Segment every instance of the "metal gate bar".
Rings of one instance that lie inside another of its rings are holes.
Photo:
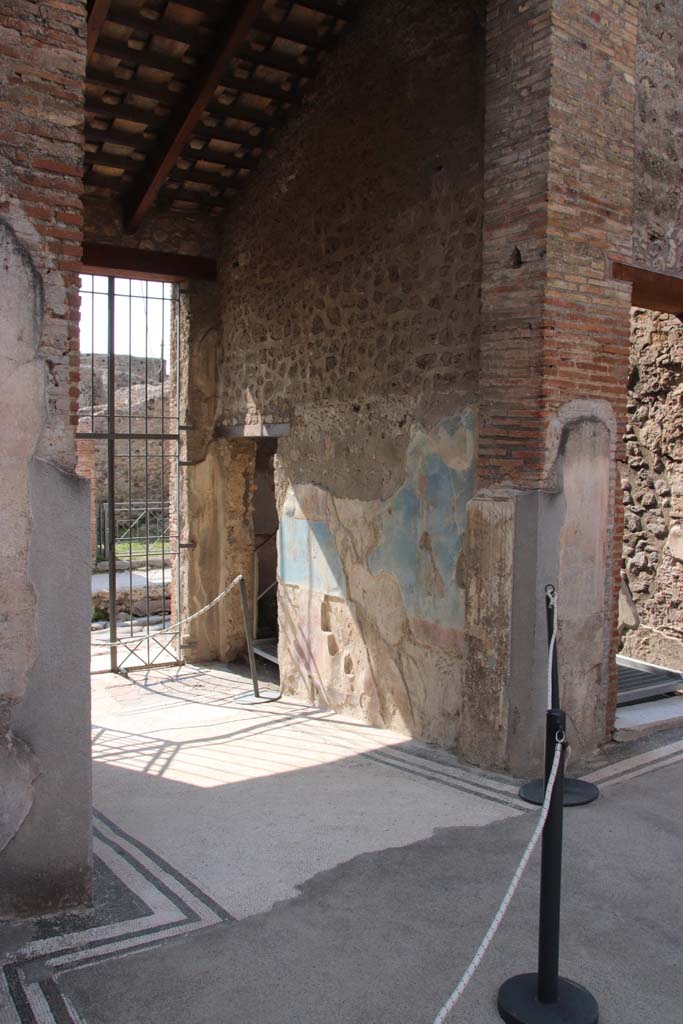
[[[91,299],[90,409],[81,409],[81,415],[88,413],[90,430],[77,431],[77,436],[106,442],[107,496],[104,516],[98,506],[98,526],[105,529],[108,559],[109,671],[125,673],[137,668],[181,664],[179,631],[166,630],[157,640],[148,637],[155,616],[151,605],[150,576],[160,574],[160,621],[163,629],[173,610],[167,594],[168,571],[167,558],[171,559],[171,582],[175,571],[175,619],[179,619],[180,583],[178,576],[178,509],[174,535],[165,527],[170,521],[170,481],[179,468],[179,337],[172,346],[169,330],[179,331],[179,317],[170,315],[178,303],[178,291],[168,294],[169,285],[106,277],[106,292],[97,290],[96,282],[105,283],[103,277],[85,276],[81,295]],[[103,413],[97,413],[95,360],[105,348],[95,332],[105,318],[94,316],[98,298],[106,299],[106,430]],[[128,622],[125,627],[116,618],[121,592],[116,562],[124,545],[128,548]],[[142,589],[133,564],[144,553],[144,591],[136,609],[134,591]],[[153,499],[150,490],[150,464],[156,467],[160,501]],[[160,368],[158,393],[150,389],[151,358]],[[142,495],[134,495],[134,467],[141,465]],[[127,395],[123,392],[116,374],[127,362]],[[158,332],[155,340],[161,348],[150,355],[150,322]],[[144,373],[142,382],[138,361],[144,331]],[[149,532],[159,510],[161,525],[152,539]],[[166,394],[168,381],[175,379],[175,402]],[[117,340],[127,333],[127,351],[117,351]],[[117,500],[118,492],[127,483],[127,501]],[[174,373],[166,373],[166,361],[174,356]],[[160,552],[160,573],[149,561]],[[142,305],[145,320],[133,315]],[[150,319],[151,303],[161,303]],[[158,405],[150,412],[150,397],[156,398]],[[124,316],[117,321],[117,305]],[[136,380],[134,385],[133,363],[136,359]],[[142,604],[144,615],[134,615]],[[143,634],[136,640],[139,625]],[[180,500],[176,485],[176,504]]]

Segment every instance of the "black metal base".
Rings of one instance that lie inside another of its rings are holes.
[[[549,1004],[540,1002],[537,995],[538,975],[534,973],[515,976],[503,983],[498,994],[498,1011],[503,1020],[508,1024],[597,1024],[599,1015],[598,1004],[590,992],[582,986],[570,980],[560,977],[558,987],[558,1002]]]
[[[281,694],[279,690],[277,691],[262,689],[257,697],[251,690],[234,698],[234,702],[243,705],[256,705],[281,700]]]
[[[599,792],[597,786],[584,780],[565,778],[564,783],[564,793],[563,806],[574,806],[591,803],[598,798]],[[540,779],[534,779],[523,784],[519,790],[519,796],[528,803],[541,806],[543,802],[545,793],[544,781]]]

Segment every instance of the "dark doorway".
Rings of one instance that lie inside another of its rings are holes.
[[[277,543],[278,517],[275,493],[275,481],[274,466],[278,440],[271,438],[260,438],[257,442],[255,469],[255,487],[253,507],[254,557],[254,587],[253,606],[254,652],[277,665],[278,658]]]

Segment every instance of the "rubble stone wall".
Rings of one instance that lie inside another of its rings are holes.
[[[175,458],[176,442],[171,441],[137,439],[116,441],[115,485],[115,501],[120,502],[169,500],[171,474],[175,473]],[[129,389],[127,385],[115,394],[116,426],[121,432],[152,433],[161,431],[162,384],[135,384]],[[94,498],[96,502],[106,501],[108,493],[108,472],[106,442],[97,439],[94,484]],[[104,432],[108,429],[107,405],[82,410],[78,428],[84,432]],[[175,432],[175,395],[169,395],[169,386],[165,383],[163,405],[165,432]]]
[[[107,377],[109,357],[105,354],[80,353],[79,405],[79,417],[92,407],[107,403]],[[129,385],[141,385],[147,382],[150,387],[160,382],[161,360],[149,357],[130,357],[126,355],[114,355],[114,363],[115,391],[126,391]],[[166,361],[164,359],[164,379],[167,372]],[[123,403],[123,395],[119,403]]]
[[[683,163],[683,113],[681,109],[681,96],[683,92],[683,62],[680,57],[683,44],[683,11],[680,0],[639,0],[638,11],[636,141],[634,171],[634,258],[648,269],[658,271],[683,271],[683,191],[681,187],[681,167]]]
[[[318,80],[317,87],[226,220],[217,292],[219,311],[200,308],[207,289],[199,288],[187,357],[193,368],[187,418],[195,428],[187,442],[200,464],[188,470],[189,530],[198,547],[189,556],[188,580],[202,560],[208,572],[221,559],[236,572],[249,562],[249,531],[227,532],[215,509],[229,502],[251,524],[255,442],[215,437],[214,425],[285,423],[290,433],[277,442],[276,489],[280,518],[280,659],[284,689],[369,720],[450,744],[457,733],[463,653],[464,596],[462,546],[467,501],[473,491],[475,467],[482,195],[483,35],[475,4],[382,0],[365,8]],[[211,501],[194,500],[201,478],[213,489]],[[206,646],[197,625],[193,656],[203,657]],[[217,551],[203,550],[208,538],[221,540]],[[219,485],[212,463],[227,476]]]
[[[625,439],[625,460],[621,464],[625,522],[624,547],[622,569],[621,623],[624,641],[623,654],[683,670],[683,324],[678,317],[634,308],[632,320],[631,370],[628,385],[628,421]]]

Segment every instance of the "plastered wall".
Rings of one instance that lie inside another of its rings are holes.
[[[85,2],[49,0],[40,4],[19,0],[0,6],[0,91],[3,97],[0,136],[0,553],[0,916],[72,906],[88,901],[91,892],[89,702],[89,485],[75,474],[76,455],[73,428],[78,392],[78,275],[82,233],[81,182],[83,78],[85,67]]]

